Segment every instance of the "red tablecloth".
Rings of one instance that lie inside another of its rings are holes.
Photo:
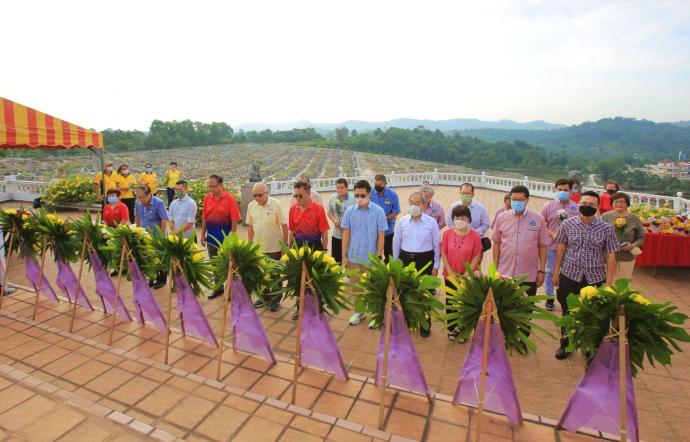
[[[637,257],[636,266],[669,266],[690,267],[690,235],[645,233],[645,239],[641,254]]]

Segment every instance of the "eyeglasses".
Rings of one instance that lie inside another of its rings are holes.
[[[255,194],[251,195],[254,197],[252,198],[258,198],[264,195],[267,192],[262,192],[264,193]]]
[[[367,198],[369,196],[366,194],[354,194],[354,198],[361,199]]]
[[[301,199],[305,196],[303,195],[293,194],[293,197],[296,199]]]

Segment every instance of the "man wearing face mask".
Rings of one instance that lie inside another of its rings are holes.
[[[388,223],[383,209],[376,204],[372,204],[370,199],[371,191],[371,184],[365,180],[361,180],[355,183],[353,193],[356,204],[351,206],[346,209],[340,224],[342,231],[342,265],[353,272],[350,276],[350,282],[354,285],[359,283],[361,266],[370,264],[369,254],[373,254],[380,257],[384,252],[385,233],[388,229]],[[360,324],[362,313],[354,313],[349,321],[350,325]]]
[[[600,216],[607,212],[613,210],[611,199],[612,195],[619,191],[619,186],[617,182],[613,180],[608,180],[605,184],[605,191],[600,196],[600,203],[599,210]]]
[[[387,180],[384,175],[380,174],[375,176],[375,191],[371,196],[371,202],[382,208],[387,219],[388,227],[384,237],[384,260],[386,263],[393,252],[393,242],[395,221],[400,212],[399,198],[396,192],[391,189],[387,188]]]
[[[487,251],[491,246],[491,242],[488,238],[484,238],[486,231],[491,226],[488,212],[485,206],[473,200],[475,193],[474,186],[470,183],[463,183],[460,187],[461,200],[454,203],[448,208],[446,220],[446,225],[454,225],[451,216],[453,208],[462,204],[470,209],[472,216],[472,220],[470,227],[479,233],[482,238],[483,251]]]
[[[513,278],[521,276],[527,276],[523,284],[529,287],[525,294],[531,296],[536,295],[537,288],[543,284],[545,275],[546,258],[547,254],[546,248],[550,241],[546,224],[542,216],[531,210],[527,209],[529,198],[529,190],[523,184],[511,188],[511,210],[505,212],[498,217],[492,234],[493,246],[493,259],[500,274]]]
[[[153,172],[153,168],[151,163],[146,163],[144,167],[144,172],[139,175],[139,184],[146,185],[150,188],[153,195],[157,195],[158,187],[158,182],[157,173]]]
[[[405,266],[414,263],[417,270],[424,269],[424,274],[429,274],[436,276],[441,263],[440,248],[440,234],[437,221],[422,212],[426,204],[422,192],[415,192],[410,195],[408,202],[407,215],[403,216],[395,227],[393,243],[393,259],[401,259]],[[420,335],[427,338],[430,334],[430,328],[420,328]]]
[[[197,204],[188,194],[188,183],[184,180],[179,180],[176,184],[176,197],[170,205],[169,210],[172,223],[172,233],[176,235],[182,235],[187,238],[193,233],[196,222],[197,210]]]
[[[563,179],[558,179],[555,184],[555,199],[549,202],[542,207],[541,214],[545,221],[550,239],[548,246],[545,281],[545,290],[547,295],[551,296],[555,296],[555,289],[551,280],[554,272],[556,252],[557,245],[554,240],[562,222],[564,220],[578,215],[578,205],[570,199],[571,191],[571,184],[569,180]],[[545,309],[552,311],[555,307],[553,298],[546,301]]]
[[[587,191],[582,194],[579,206],[579,216],[570,218],[563,221],[555,238],[557,246],[555,267],[552,279],[554,286],[558,287],[557,296],[563,315],[568,314],[567,297],[570,293],[579,294],[581,289],[589,285],[600,286],[604,284],[613,284],[616,267],[616,258],[615,254],[620,248],[614,229],[611,225],[597,218],[596,214],[599,206],[599,197],[594,191]],[[562,337],[560,346],[555,355],[557,359],[565,359],[568,355],[566,348],[568,344],[567,338]]]
[[[104,207],[105,205],[105,200],[104,196],[109,189],[118,189],[118,175],[113,171],[113,162],[106,162],[103,171],[96,174],[93,183],[93,188],[97,201],[101,202]]]

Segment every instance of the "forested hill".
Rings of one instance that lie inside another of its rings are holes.
[[[548,149],[567,149],[599,159],[619,153],[653,159],[667,157],[676,158],[679,150],[690,151],[690,126],[670,123],[656,123],[646,120],[617,117],[604,119],[594,122],[589,122],[554,130],[517,130],[495,129],[473,129],[456,132],[462,135],[476,137],[490,142],[519,140]]]

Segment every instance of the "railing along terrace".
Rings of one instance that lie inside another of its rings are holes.
[[[389,187],[414,187],[426,182],[433,186],[458,186],[465,182],[471,183],[477,188],[507,192],[516,185],[525,185],[530,191],[531,195],[548,198],[552,198],[554,190],[553,183],[541,181],[531,180],[526,175],[523,179],[488,175],[483,172],[479,174],[439,172],[435,170],[433,172],[397,174],[392,172],[387,175]],[[0,201],[32,201],[42,195],[49,182],[27,181],[17,180],[10,176],[6,176],[4,181],[0,181]],[[690,199],[684,198],[680,192],[675,196],[666,196],[636,192],[624,191],[630,196],[633,204],[648,204],[653,207],[671,207],[675,210],[690,215]],[[294,180],[274,181],[267,182],[272,195],[292,194]],[[329,178],[316,178],[311,181],[315,190],[325,192],[334,191],[337,177]],[[361,175],[359,176],[345,177],[351,184],[363,178],[373,184],[374,175]],[[594,188],[592,190],[602,190]]]

